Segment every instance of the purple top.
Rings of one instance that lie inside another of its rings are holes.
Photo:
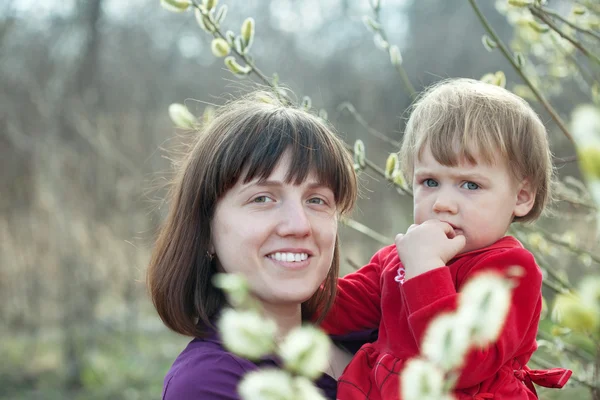
[[[237,392],[237,385],[245,374],[260,367],[275,367],[279,366],[274,358],[266,358],[256,363],[235,355],[224,349],[216,332],[204,339],[199,338],[193,339],[177,358],[164,379],[162,400],[202,400],[206,399],[225,400],[239,400],[240,397]],[[324,374],[317,380],[316,384],[328,399],[336,400],[337,383],[331,376]]]

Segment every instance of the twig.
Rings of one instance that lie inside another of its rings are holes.
[[[542,21],[566,40],[568,41],[584,55],[600,65],[600,58],[588,50],[580,43],[568,35],[564,32],[549,18],[545,15],[542,11],[535,7],[528,7],[531,13]]]
[[[408,76],[405,70],[400,63],[395,64],[396,70],[398,71],[406,89],[411,98],[413,99],[418,95]],[[380,9],[374,9],[375,20],[378,25],[377,32],[385,42],[389,43],[386,33],[380,20]]]
[[[555,157],[553,163],[556,165],[561,165],[577,161],[578,157],[575,155],[571,156],[561,158]]]
[[[579,358],[583,359],[588,362],[594,362],[594,355],[586,352],[582,352],[581,348],[580,348],[569,343],[565,343],[564,341],[561,341],[561,345],[565,351]],[[551,335],[542,330],[538,330],[538,336],[545,340],[550,341],[554,339],[554,336]]]
[[[600,264],[600,257],[597,256],[586,250],[579,247],[575,246],[568,242],[557,238],[552,234],[543,228],[538,226],[537,225],[536,230],[525,226],[522,226],[523,229],[531,231],[538,231],[544,234],[544,238],[550,242],[554,244],[558,245],[578,255],[585,254],[590,256],[591,260],[596,263]]]
[[[365,225],[353,219],[348,218],[348,219],[341,220],[343,224],[363,234],[380,243],[384,245],[388,245],[393,243],[393,239],[381,234],[377,232]]]
[[[384,170],[371,161],[367,159],[365,159],[365,165],[371,169],[383,178],[387,180],[386,175]],[[412,196],[412,193],[401,186],[396,184],[394,184],[395,187],[404,194],[411,196]],[[344,145],[352,154],[354,150],[353,146],[345,142],[344,141]]]
[[[355,270],[357,270],[361,268],[361,265],[360,265],[349,258],[346,258],[346,260],[351,267]]]
[[[574,29],[587,34],[599,40],[600,40],[600,35],[599,35],[592,31],[581,27],[569,21],[558,13],[553,10],[543,7],[541,7],[541,10],[545,13],[554,17],[558,19],[564,23],[568,25]]]
[[[524,73],[520,67],[516,63],[514,58],[504,43],[500,39],[483,14],[477,5],[475,0],[469,0],[469,2],[490,37],[497,43],[498,47],[502,53],[521,77],[550,115],[567,138],[573,143],[574,143],[572,136],[563,121],[551,105],[538,90]]]
[[[278,91],[276,86],[269,80],[264,73],[258,69],[251,59],[246,55],[238,51],[235,46],[231,46],[231,50],[247,64],[251,69],[250,73],[255,73],[264,84],[270,87],[275,93],[279,98],[280,92]],[[218,27],[213,24],[209,19],[208,14],[204,8],[194,0],[192,0],[193,6],[200,11],[205,18],[203,22],[210,24],[213,36],[221,38],[227,40]],[[284,99],[287,101],[290,99]]]
[[[368,133],[395,147],[395,148],[399,149],[400,143],[388,137],[388,136],[369,126],[365,119],[356,110],[352,103],[348,102],[342,102],[337,108],[339,111],[348,110],[353,116],[358,123],[366,129]]]

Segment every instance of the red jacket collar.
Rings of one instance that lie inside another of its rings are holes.
[[[479,253],[497,249],[501,249],[506,248],[504,249],[517,248],[523,248],[523,245],[515,238],[511,236],[505,236],[500,239],[494,243],[489,246],[482,248],[459,254],[451,260],[454,261],[462,257],[467,256],[472,256]]]

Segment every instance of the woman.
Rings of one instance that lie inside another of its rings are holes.
[[[162,399],[238,399],[237,384],[248,371],[278,363],[273,358],[254,363],[229,353],[223,347],[213,324],[226,303],[223,293],[210,283],[215,272],[240,273],[247,279],[252,293],[262,304],[265,315],[276,322],[280,338],[303,321],[320,320],[326,314],[333,302],[339,267],[337,219],[353,207],[357,194],[356,179],[351,160],[340,139],[318,118],[302,110],[285,106],[269,93],[258,92],[224,106],[212,122],[203,129],[185,160],[174,183],[169,214],[159,233],[148,271],[148,284],[153,302],[164,323],[174,331],[194,338],[176,360],[165,378]],[[335,399],[336,380],[349,359],[336,349],[333,354],[330,370],[316,382],[328,398]]]

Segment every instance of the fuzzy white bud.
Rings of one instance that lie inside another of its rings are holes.
[[[401,53],[398,46],[396,45],[391,45],[389,49],[390,58],[391,62],[394,66],[399,66],[401,65],[403,60],[402,57]]]
[[[255,31],[255,22],[253,18],[249,17],[243,23],[241,29],[241,36],[244,42],[244,48],[249,49],[252,45],[254,39]]]
[[[169,11],[174,12],[181,13],[179,12],[184,12],[188,9],[190,5],[190,1],[188,0],[161,0],[160,3],[163,8]]]
[[[363,141],[359,139],[355,141],[354,148],[354,161],[357,166],[358,166],[362,169],[365,167],[366,163],[365,146]]]
[[[490,52],[494,50],[498,46],[496,42],[487,35],[483,35],[482,38],[482,43],[486,49],[486,50]]]
[[[173,123],[178,127],[186,129],[191,129],[195,127],[197,121],[194,115],[189,111],[185,105],[178,103],[172,103],[168,109],[168,113]]]
[[[293,377],[293,384],[295,395],[295,400],[327,400],[318,388],[317,388],[313,382],[303,376]]]
[[[444,379],[444,372],[434,364],[426,360],[416,358],[408,360],[401,376],[401,398],[404,400],[439,400],[443,397]]]
[[[294,329],[288,334],[280,345],[279,353],[287,370],[314,380],[323,373],[328,363],[331,343],[329,337],[319,329],[308,325]]]
[[[249,66],[241,66],[241,65],[237,63],[236,59],[232,56],[229,56],[225,58],[224,62],[228,69],[233,73],[238,76],[241,76],[246,75],[251,71],[251,67]]]
[[[275,338],[277,331],[277,326],[272,320],[266,319],[257,312],[249,310],[245,311],[241,311],[230,309],[224,309],[218,322],[218,327],[225,347],[233,353],[252,360],[257,360],[264,356],[272,353],[275,349]]]
[[[214,56],[219,57],[223,57],[227,56],[230,52],[230,47],[226,40],[225,40],[221,38],[216,38],[212,40],[211,46],[211,50]]]
[[[296,400],[296,396],[291,375],[285,371],[277,369],[263,369],[249,372],[243,378],[238,387],[238,391],[242,399],[247,400]]]
[[[473,344],[483,347],[497,340],[504,325],[511,303],[512,288],[509,280],[498,273],[489,271],[480,273],[468,281],[460,291],[457,315],[458,319],[457,324],[462,324],[471,330],[471,339]]]
[[[250,293],[249,284],[248,286],[247,280],[240,275],[236,274],[219,273],[214,276],[212,282],[215,287],[219,288],[225,292],[232,306],[239,307],[247,303],[249,299]],[[209,109],[208,106],[205,111]]]
[[[445,371],[450,371],[462,365],[470,344],[469,330],[467,325],[461,324],[455,313],[447,313],[436,317],[428,326],[421,345],[421,354],[440,367]]]

